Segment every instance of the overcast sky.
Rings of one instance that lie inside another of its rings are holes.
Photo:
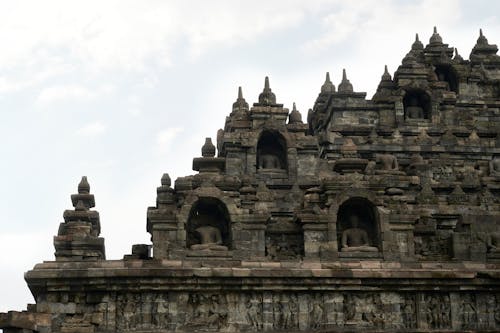
[[[255,103],[267,74],[279,102],[290,108],[294,101],[304,117],[316,98],[327,70],[337,87],[344,67],[356,91],[366,91],[371,99],[386,63],[393,74],[412,44],[416,32],[426,45],[435,24],[445,43],[457,47],[463,58],[467,59],[481,28],[491,43],[500,43],[500,1],[475,0],[403,1],[378,0],[336,1],[309,0],[251,1],[31,1],[0,1],[0,151],[0,311],[23,308],[33,301],[22,274],[43,260],[54,260],[52,238],[57,232],[63,211],[71,207],[70,195],[75,192],[81,175],[87,175],[100,213],[102,230],[108,259],[118,259],[129,252],[132,244],[150,242],[146,229],[146,208],[155,204],[156,188],[164,171],[174,178],[191,173],[192,158],[198,156],[205,137],[210,136],[215,140],[217,129],[222,128],[241,84],[246,102]]]

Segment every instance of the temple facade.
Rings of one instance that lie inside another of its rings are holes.
[[[201,156],[193,159],[194,175],[177,178],[173,184],[168,174],[164,174],[156,191],[156,205],[147,209],[146,229],[153,244],[138,244],[121,260],[106,260],[104,239],[100,237],[100,221],[86,176],[71,199],[74,209],[67,210],[54,238],[55,260],[38,264],[24,276],[37,304],[28,305],[27,311],[0,313],[0,326],[5,332],[76,333],[111,332],[428,332],[500,332],[500,58],[497,46],[489,43],[482,31],[467,61],[434,31],[425,47],[418,36],[392,77],[386,67],[374,97],[366,100],[366,93],[355,91],[345,72],[336,88],[328,73],[313,107],[304,118],[294,104],[291,111],[278,102],[267,77],[258,101],[250,107],[239,88],[238,97],[214,143],[207,137],[201,149]]]

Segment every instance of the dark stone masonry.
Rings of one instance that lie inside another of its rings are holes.
[[[208,137],[192,165],[197,174],[176,179],[174,185],[165,173],[157,190],[156,205],[147,209],[147,232],[151,234],[152,245],[138,244],[121,260],[105,260],[104,238],[100,238],[100,221],[86,176],[78,186],[78,193],[70,196],[74,209],[66,211],[54,240],[55,260],[40,263],[24,276],[37,304],[28,305],[27,311],[0,313],[0,327],[6,332],[50,332],[73,333],[110,332],[293,332],[500,332],[500,58],[497,46],[489,43],[482,31],[467,61],[434,31],[426,47],[417,38],[392,77],[386,67],[374,97],[366,100],[366,93],[356,92],[345,71],[337,90],[328,73],[313,107],[304,118],[294,105],[291,112],[280,104],[266,77],[264,89],[251,108],[243,97],[242,89],[214,143]]]

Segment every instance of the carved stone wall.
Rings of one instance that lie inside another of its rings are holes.
[[[124,292],[108,295],[97,304],[85,308],[89,313],[68,313],[56,316],[53,320],[53,328],[60,332],[93,331],[145,332],[190,332],[194,331],[219,332],[312,331],[348,331],[354,328],[369,331],[391,331],[496,330],[500,329],[500,294],[460,292],[321,292],[289,292],[254,291],[237,293],[229,292],[222,293],[210,292],[146,292],[142,293]]]
[[[328,73],[316,100],[305,121],[294,103],[291,111],[279,104],[266,76],[263,91],[251,108],[245,100],[241,89],[223,128],[218,131],[216,145],[207,137],[198,157],[193,158],[193,175],[177,178],[173,184],[168,174],[163,174],[154,205],[147,209],[147,228],[152,244],[136,244],[123,260],[105,260],[104,239],[100,237],[100,221],[86,176],[81,181],[77,193],[71,197],[74,210],[67,210],[54,241],[56,260],[39,264],[24,276],[37,302],[25,312],[0,313],[0,327],[7,332],[75,333],[108,332],[406,332],[499,332],[500,324],[500,59],[497,46],[488,42],[482,31],[468,60],[455,53],[435,30],[425,47],[418,37],[392,76],[386,67],[374,97],[367,99],[365,93],[355,91],[344,70],[337,90]]]

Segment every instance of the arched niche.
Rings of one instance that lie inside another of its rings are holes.
[[[193,205],[190,211],[188,219],[186,231],[187,233],[186,238],[187,248],[199,248],[199,245],[204,245],[208,242],[203,239],[203,234],[207,234],[211,238],[218,238],[213,243],[218,246],[209,245],[202,249],[210,250],[214,249],[216,250],[231,249],[231,236],[230,217],[227,209],[224,203],[217,198],[209,197],[201,197]]]
[[[257,170],[288,170],[287,151],[287,146],[285,138],[277,131],[266,130],[261,133],[257,146]]]
[[[423,90],[419,89],[412,89],[410,90],[406,90],[403,99],[403,105],[404,109],[405,119],[410,120],[426,120],[431,119],[431,108],[432,110],[431,100],[430,96]]]
[[[339,251],[344,252],[352,251],[367,252],[378,252],[380,249],[379,217],[375,205],[366,198],[358,197],[352,197],[341,204],[338,210],[337,217],[337,234],[339,247]],[[359,229],[366,234],[368,244],[363,248],[355,249],[355,245],[352,249],[347,249],[343,247],[343,238],[348,235],[354,232],[357,233],[355,229]],[[353,220],[357,219],[357,225],[353,225]]]
[[[451,65],[443,64],[445,65],[436,65],[435,68],[435,73],[439,81],[447,82],[449,87],[450,91],[453,91],[458,94],[458,78],[456,72]]]

